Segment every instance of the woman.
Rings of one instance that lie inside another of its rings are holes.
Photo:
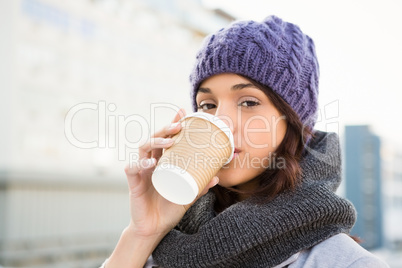
[[[222,168],[196,201],[191,206],[179,206],[166,201],[154,189],[151,182],[152,172],[163,150],[172,145],[171,136],[179,132],[181,127],[177,122],[185,114],[181,109],[171,125],[154,134],[149,143],[140,148],[140,161],[135,165],[126,169],[130,195],[131,221],[123,233],[111,256],[105,263],[104,267],[144,267],[151,253],[156,266],[165,267],[387,267],[387,265],[362,248],[347,235],[355,221],[355,210],[348,201],[337,196],[334,192],[339,185],[341,172],[339,143],[336,135],[312,130],[316,121],[319,71],[313,41],[295,25],[271,16],[260,23],[252,21],[236,22],[208,37],[197,56],[195,67],[190,77],[192,84],[192,98],[194,110],[210,113],[226,120],[233,133],[236,147],[234,160]]]

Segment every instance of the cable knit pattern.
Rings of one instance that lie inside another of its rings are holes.
[[[348,233],[356,219],[355,211],[351,203],[333,193],[339,185],[341,172],[339,144],[337,135],[320,132],[316,132],[316,137],[310,141],[308,152],[301,162],[301,166],[303,170],[302,182],[295,191],[282,193],[271,201],[260,205],[254,197],[233,205],[217,215],[213,212],[213,205],[215,198],[213,192],[209,192],[197,201],[187,212],[177,227],[170,232],[161,242],[153,253],[154,260],[162,267],[260,267],[272,267],[282,262],[294,254],[317,244],[338,233]]]
[[[255,80],[271,88],[285,100],[295,111],[304,125],[312,129],[316,121],[319,70],[314,44],[310,37],[302,33],[298,26],[282,21],[279,17],[269,16],[261,23],[253,21],[241,21],[235,22],[218,32],[207,37],[197,56],[196,63],[190,76],[192,87],[191,95],[194,111],[198,108],[195,99],[200,83],[210,76],[221,73],[233,73],[240,74]]]

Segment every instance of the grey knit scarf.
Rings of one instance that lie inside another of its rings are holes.
[[[153,257],[156,263],[165,268],[178,267],[272,267],[282,262],[295,253],[313,246],[326,239],[338,233],[348,233],[355,221],[356,215],[352,204],[334,193],[340,183],[341,177],[341,167],[339,141],[338,136],[333,133],[316,132],[306,149],[308,153],[301,161],[302,172],[302,182],[295,191],[282,193],[271,201],[260,205],[251,198],[233,205],[217,215],[212,208],[216,197],[211,191],[198,200],[187,212],[176,228],[169,232],[160,243],[153,253]]]

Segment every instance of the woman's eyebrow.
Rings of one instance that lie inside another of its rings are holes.
[[[211,94],[212,93],[210,89],[208,88],[202,88],[200,87],[198,91],[199,92],[203,93],[207,93]]]
[[[235,91],[236,90],[240,90],[242,89],[251,87],[256,88],[256,86],[251,83],[239,83],[241,84],[236,84],[231,87],[231,90]],[[202,88],[200,87],[198,91],[199,92],[204,93],[211,94],[212,92],[210,88]]]
[[[252,87],[256,88],[255,85],[254,85],[251,83],[239,83],[241,84],[236,84],[231,87],[231,90],[240,90],[245,88]]]

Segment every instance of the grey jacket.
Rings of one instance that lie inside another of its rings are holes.
[[[293,255],[289,259],[274,267],[277,268],[282,268],[286,267],[291,268],[312,268],[316,267],[345,268],[390,268],[387,264],[376,256],[363,248],[347,235],[345,234],[338,234],[324,241],[309,249],[304,250]]]
[[[320,268],[324,267],[335,268],[390,268],[387,264],[376,256],[364,249],[354,241],[347,234],[338,234],[324,241],[309,249],[304,250],[293,255],[285,261],[273,268]],[[151,256],[144,267],[145,268],[161,267],[155,264]]]

